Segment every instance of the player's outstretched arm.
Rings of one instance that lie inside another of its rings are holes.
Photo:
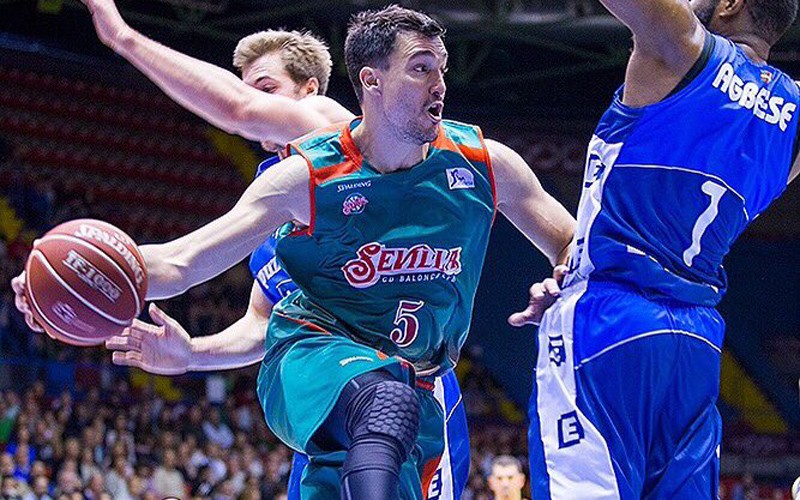
[[[267,141],[283,144],[310,131],[331,124],[331,119],[319,109],[334,107],[347,114],[346,110],[330,99],[321,98],[306,101],[296,101],[286,97],[264,93],[249,86],[232,73],[217,66],[191,57],[162,45],[134,30],[124,21],[112,0],[82,0],[90,10],[98,36],[102,42],[127,60],[143,73],[177,103],[212,124],[226,131],[256,141]]]
[[[697,59],[702,49],[705,30],[693,12],[687,0],[600,0],[603,5],[616,17],[631,30],[634,36],[634,51],[641,51],[658,58],[671,67],[688,71]]]
[[[257,284],[253,284],[248,308],[244,316],[222,331],[211,335],[192,338],[180,324],[152,303],[149,312],[155,324],[150,324],[137,320],[120,334],[106,341],[106,347],[113,351],[112,360],[117,365],[138,367],[150,373],[162,375],[176,375],[191,371],[208,371],[240,368],[260,361],[265,353],[265,339],[267,323],[272,307]]]
[[[486,144],[490,155],[494,171],[499,210],[541,251],[546,255],[553,266],[565,263],[568,256],[568,247],[573,237],[576,225],[575,220],[562,205],[544,190],[536,176],[521,156],[506,146],[495,141],[487,140]]]
[[[310,221],[310,209],[309,172],[305,160],[299,156],[291,156],[269,169],[251,184],[233,208],[224,215],[187,235],[163,244],[144,245],[140,247],[148,272],[147,300],[173,297],[220,274],[240,261],[262,243],[269,233],[285,222],[294,221],[307,226]]]

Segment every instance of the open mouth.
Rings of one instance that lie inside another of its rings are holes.
[[[442,118],[443,106],[443,102],[437,101],[432,104],[427,108],[427,112],[430,117],[435,121],[440,121]]]

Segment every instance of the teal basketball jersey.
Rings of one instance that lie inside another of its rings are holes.
[[[278,240],[277,257],[300,289],[301,300],[282,301],[276,308],[276,314],[297,315],[296,305],[307,301],[315,311],[327,311],[335,320],[320,323],[342,325],[341,331],[333,332],[373,347],[390,356],[399,356],[415,365],[418,374],[429,375],[446,372],[454,366],[469,329],[474,299],[496,209],[493,178],[489,156],[479,128],[451,121],[444,121],[424,160],[412,168],[383,175],[363,158],[350,135],[360,121],[316,131],[288,145],[289,153],[302,155],[308,163],[311,182],[311,225]]]

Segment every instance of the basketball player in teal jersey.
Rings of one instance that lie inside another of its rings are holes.
[[[478,128],[442,120],[446,58],[441,27],[427,16],[394,6],[381,11],[362,14],[353,22],[346,44],[347,68],[361,100],[364,118],[296,141],[292,155],[257,178],[230,212],[189,235],[169,243],[142,247],[150,274],[149,298],[170,297],[217,275],[251,252],[272,230],[290,220],[302,228],[279,241],[277,253],[300,289],[275,306],[267,333],[267,350],[259,379],[259,393],[270,428],[288,445],[313,457],[302,484],[304,498],[422,498],[422,477],[435,467],[442,450],[442,413],[429,392],[431,377],[451,370],[467,332],[475,292],[495,211],[499,209],[555,263],[563,261],[575,221],[541,186],[520,156],[501,144],[483,140]],[[134,350],[126,354],[132,361],[141,355]],[[142,339],[130,336],[132,347]]]
[[[83,0],[91,12],[98,36],[103,42],[138,68],[179,104],[221,128],[261,142],[265,150],[275,151],[284,147],[288,136],[287,131],[298,136],[331,123],[353,120],[354,115],[326,95],[331,70],[331,59],[326,45],[310,34],[291,31],[271,30],[255,33],[240,40],[234,52],[232,64],[243,72],[241,80],[223,69],[182,54],[149,39],[126,24],[112,0]],[[254,321],[268,317],[273,304],[296,287],[279,265],[274,254],[276,239],[271,236],[251,257],[251,271],[256,279],[247,314],[233,329],[224,331],[225,338],[239,340],[229,359],[219,356],[201,363],[184,355],[179,359],[165,358],[164,353],[190,349],[186,342],[164,349],[169,337],[149,336],[141,347],[143,359],[137,366],[150,371],[175,373],[187,370],[190,363],[193,370],[231,368],[262,360],[264,348],[262,331],[253,336],[241,333],[243,328],[252,328]],[[438,396],[448,418],[446,422],[448,446],[431,490],[431,499],[457,499],[466,485],[470,461],[466,416],[456,375],[452,371],[436,381]],[[289,489],[290,500],[295,499],[294,479],[299,478],[305,461],[296,458]],[[202,348],[209,340],[193,339],[195,357],[204,357]],[[259,165],[259,172],[275,163],[278,158],[274,157]],[[122,365],[127,359],[116,355],[117,362]],[[175,333],[175,343],[186,338]],[[107,345],[113,349],[117,344],[113,341]],[[253,339],[249,344],[241,340]]]

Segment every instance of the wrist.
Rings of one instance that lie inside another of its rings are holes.
[[[199,371],[198,368],[202,363],[201,354],[201,347],[197,341],[197,338],[191,338],[189,344],[189,356],[187,362],[187,371],[190,372],[195,371]]]

